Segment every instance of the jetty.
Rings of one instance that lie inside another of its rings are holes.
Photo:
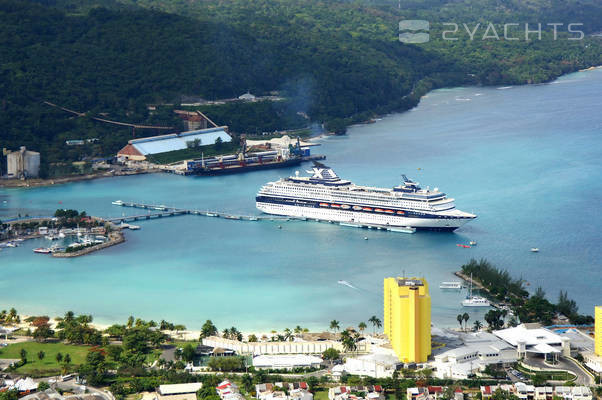
[[[258,216],[234,214],[222,211],[179,208],[166,206],[133,202],[127,202],[118,200],[111,203],[114,205],[125,207],[149,210],[146,214],[124,215],[120,217],[106,218],[103,220],[115,223],[124,223],[142,220],[146,220],[185,215],[193,215],[209,217],[215,217],[234,220],[257,221],[261,220],[278,221],[285,221],[293,219],[302,220],[305,218],[273,216]]]
[[[221,218],[232,220],[249,221],[311,221],[337,224],[344,226],[357,228],[381,230],[411,234],[416,232],[416,229],[411,227],[400,227],[352,222],[327,221],[303,217],[264,215],[248,215],[234,214],[222,211],[179,208],[162,205],[150,204],[117,200],[112,202],[113,205],[146,210],[149,212],[143,214],[125,215],[118,217],[106,218],[103,220],[113,223],[117,223],[124,224],[135,221],[157,219],[185,215],[192,215]]]

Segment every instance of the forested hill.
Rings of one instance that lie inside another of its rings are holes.
[[[179,125],[169,109],[149,114],[146,104],[177,103],[183,94],[213,99],[237,96],[247,91],[260,95],[276,91],[288,98],[287,106],[290,113],[306,112],[314,122],[324,122],[335,128],[379,114],[412,107],[425,92],[434,87],[468,84],[495,84],[541,82],[572,70],[601,63],[600,43],[592,40],[573,42],[565,40],[551,41],[546,34],[543,41],[506,43],[460,40],[452,43],[434,40],[424,45],[404,45],[397,40],[397,22],[399,18],[388,3],[369,4],[358,2],[299,0],[218,1],[140,0],[134,2],[111,0],[41,0],[37,2],[18,0],[0,0],[0,147],[14,148],[22,144],[41,152],[46,172],[52,172],[48,165],[81,158],[114,154],[131,135],[130,131],[100,124],[84,117],[77,118],[41,103],[48,101],[93,115],[104,115],[115,120],[173,126]],[[66,147],[65,139],[100,138],[98,143],[86,149]],[[158,134],[148,130],[137,135]]]

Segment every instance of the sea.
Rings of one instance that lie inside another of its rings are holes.
[[[313,330],[327,329],[331,320],[339,321],[341,327],[355,326],[375,315],[383,319],[382,285],[385,277],[406,275],[426,278],[430,286],[433,324],[442,327],[458,327],[456,316],[468,311],[470,325],[482,318],[487,309],[465,309],[460,305],[467,292],[438,289],[442,281],[459,280],[452,274],[472,258],[483,258],[525,280],[529,291],[542,286],[550,300],[556,301],[561,289],[577,302],[581,313],[593,314],[593,306],[602,304],[602,137],[602,68],[566,75],[548,84],[506,87],[468,87],[433,90],[411,111],[387,116],[371,124],[350,127],[347,135],[323,137],[313,152],[327,155],[325,162],[343,178],[365,185],[391,187],[399,184],[404,173],[424,186],[437,187],[455,199],[458,209],[476,213],[478,218],[453,233],[421,232],[411,234],[366,230],[310,221],[238,221],[192,215],[138,222],[142,229],[126,233],[127,242],[102,251],[73,259],[58,259],[32,252],[33,248],[51,244],[45,239],[28,240],[19,247],[0,250],[0,308],[16,307],[21,314],[57,316],[69,310],[92,315],[99,324],[122,323],[131,315],[149,320],[168,320],[197,330],[209,318],[221,329],[233,326],[243,331],[270,331],[299,326]],[[310,163],[296,167],[217,177],[184,177],[165,173],[101,179],[40,188],[0,189],[0,219],[18,215],[52,215],[57,208],[83,209],[90,215],[112,217],[141,212],[112,205],[113,200],[133,201],[257,216],[254,198],[261,184],[310,169]],[[479,243],[469,248],[456,246],[472,241]]]

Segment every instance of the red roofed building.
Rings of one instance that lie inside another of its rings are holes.
[[[117,157],[122,157],[128,160],[139,161],[145,160],[147,158],[131,144],[128,144],[120,150],[117,154]]]

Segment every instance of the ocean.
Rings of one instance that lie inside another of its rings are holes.
[[[45,239],[25,241],[21,247],[0,250],[0,307],[15,307],[23,314],[61,315],[67,310],[94,315],[98,323],[124,322],[129,316],[180,323],[197,330],[209,318],[221,329],[234,326],[243,331],[280,330],[298,325],[312,329],[327,329],[330,320],[340,320],[341,327],[354,326],[374,315],[382,317],[382,278],[403,274],[426,277],[430,285],[433,323],[443,327],[457,326],[456,315],[465,312],[460,303],[466,293],[438,289],[442,281],[457,280],[452,274],[471,258],[484,258],[528,282],[530,291],[541,285],[553,302],[561,289],[577,302],[582,313],[593,313],[593,305],[602,304],[601,241],[602,214],[598,210],[602,196],[602,68],[568,75],[548,84],[498,88],[472,87],[431,91],[412,111],[387,116],[373,124],[350,127],[346,136],[320,138],[313,152],[327,155],[326,163],[342,177],[359,184],[388,187],[398,185],[404,173],[424,186],[437,187],[455,199],[458,209],[476,213],[479,217],[454,233],[420,232],[409,234],[356,229],[326,223],[306,222],[237,221],[195,216],[185,216],[138,222],[142,230],[126,233],[126,243],[79,258],[59,259],[32,253],[33,248],[49,244]],[[110,205],[117,199],[256,215],[254,197],[261,184],[311,168],[309,163],[299,167],[218,177],[188,177],[160,174],[101,179],[43,188],[0,189],[0,219],[19,214],[50,215],[58,208],[71,208],[106,217],[141,211]],[[486,310],[469,310],[471,326]],[[479,243],[473,248],[459,248],[473,239]],[[336,283],[341,279],[350,282],[355,288]],[[539,247],[540,253],[530,253],[531,247]]]

